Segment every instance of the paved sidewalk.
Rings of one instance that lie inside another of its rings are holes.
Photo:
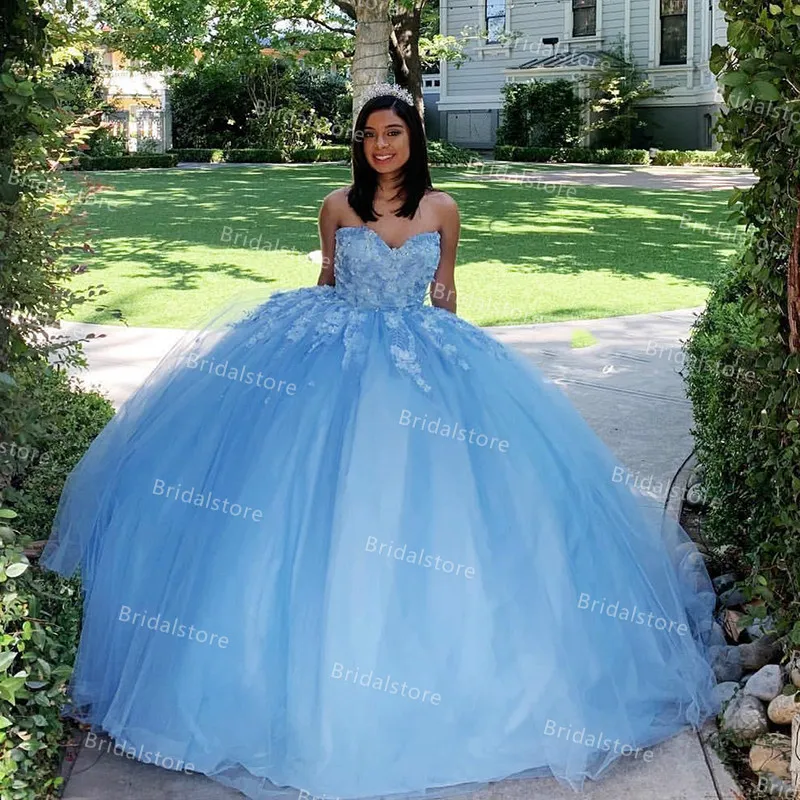
[[[663,504],[671,480],[692,449],[690,403],[686,400],[680,370],[682,345],[700,308],[654,314],[487,329],[501,341],[514,347],[540,369],[546,379],[559,384],[592,427],[640,482],[649,478],[655,500]],[[651,763],[621,758],[598,783],[588,782],[581,796],[593,800],[736,800],[740,797],[711,750],[703,747],[698,734],[686,733],[655,747]],[[67,800],[228,800],[243,796],[201,776],[178,774],[85,746],[81,751],[63,797]],[[117,403],[124,401],[183,332],[164,329],[132,329],[67,323],[62,330],[73,334],[104,333],[106,338],[89,340],[85,349],[90,365],[87,383],[100,384]],[[504,781],[471,796],[468,800],[573,800],[576,794],[552,780]],[[595,337],[596,343],[584,348],[571,347],[574,333],[587,331]]]
[[[535,186],[545,187],[549,184],[594,186],[599,187],[694,191],[728,190],[738,187],[746,188],[757,182],[757,178],[749,168],[621,166],[556,165],[516,162],[489,162],[473,170],[466,168],[460,176],[462,180],[479,180],[521,183],[528,182]]]
[[[448,179],[463,180],[520,181],[519,176],[524,172],[530,176],[529,180],[536,184],[588,185],[599,187],[617,187],[676,190],[705,191],[731,189],[737,187],[745,188],[758,181],[750,168],[705,167],[698,166],[666,167],[635,165],[546,164],[523,162],[508,162],[488,160],[476,168],[463,167],[460,176],[448,176]],[[318,164],[220,163],[215,164],[184,162],[177,167],[186,170],[206,170],[243,168],[268,170],[278,168],[307,169],[322,166]],[[434,167],[433,177],[436,184],[438,167]],[[333,162],[340,165],[348,165],[347,161]],[[502,174],[505,169],[509,174]]]

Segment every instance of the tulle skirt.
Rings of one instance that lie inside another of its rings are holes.
[[[512,776],[554,776],[578,789],[620,757],[649,762],[652,745],[716,713],[709,659],[714,594],[701,557],[678,524],[619,480],[620,464],[558,389],[527,363],[474,327],[440,309],[372,310],[350,325],[345,303],[326,287],[279,293],[246,317],[181,341],[99,436],[68,480],[43,563],[66,575],[80,567],[85,590],[85,619],[71,693],[73,714],[162,767],[202,772],[255,798],[316,797],[446,796]],[[341,326],[313,324],[342,311]]]

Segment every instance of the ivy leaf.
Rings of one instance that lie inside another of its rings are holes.
[[[758,99],[768,101],[775,101],[780,100],[782,96],[781,94],[774,84],[763,81],[755,81],[751,88],[753,93]]]
[[[0,681],[0,698],[6,700],[14,706],[16,702],[16,693],[21,688],[25,681],[25,678],[18,678],[10,677]]]
[[[795,59],[791,52],[779,51],[772,55],[771,59],[774,64],[781,67],[789,67],[793,66]]]
[[[747,101],[751,99],[751,86],[736,86],[731,90],[729,98],[729,104],[733,109],[737,109],[744,105]]]
[[[6,569],[6,575],[11,578],[15,578],[20,576],[27,570],[29,565],[25,563],[18,562],[10,565]]]
[[[776,15],[782,13],[782,7],[778,5],[774,4],[771,3],[769,6],[769,10],[771,14]]]
[[[749,76],[743,72],[737,71],[731,71],[723,74],[718,80],[723,85],[734,87],[737,86],[741,86],[749,82]]]
[[[0,508],[0,519],[12,519],[17,517],[19,515],[11,509],[4,508]]]
[[[0,671],[5,671],[10,665],[16,657],[17,653],[12,651],[7,651],[0,654]]]

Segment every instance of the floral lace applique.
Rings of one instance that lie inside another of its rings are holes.
[[[388,311],[384,313],[385,322],[392,332],[390,350],[395,364],[399,370],[408,374],[423,391],[430,392],[432,387],[422,378],[422,369],[418,359],[413,335],[400,312]]]

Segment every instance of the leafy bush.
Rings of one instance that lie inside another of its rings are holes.
[[[639,116],[639,105],[643,100],[667,94],[670,87],[655,88],[637,66],[623,38],[612,47],[601,61],[597,73],[588,79],[587,86],[591,99],[590,107],[595,116],[588,129],[593,133],[592,145],[599,148],[628,149],[634,146],[637,132],[647,125]]]
[[[0,16],[0,39],[3,55],[0,65],[0,799],[5,800],[50,800],[61,782],[54,776],[60,761],[63,726],[59,716],[77,640],[80,604],[77,584],[39,573],[29,562],[36,554],[31,541],[48,535],[55,500],[67,474],[81,454],[64,455],[56,466],[22,457],[20,447],[43,442],[54,433],[81,448],[100,427],[90,420],[84,426],[70,390],[48,365],[48,357],[68,366],[82,360],[76,342],[56,340],[48,327],[82,298],[66,284],[74,269],[70,253],[79,249],[83,261],[93,248],[77,234],[72,208],[79,193],[66,192],[55,167],[69,163],[87,144],[102,110],[88,105],[98,98],[81,64],[70,64],[67,57],[90,47],[95,30],[88,22],[86,4],[50,4],[46,8],[34,0],[9,0]],[[45,485],[35,486],[37,470],[50,469],[46,481],[47,497],[41,497]],[[28,517],[17,516],[15,509],[29,503]]]
[[[172,79],[173,141],[176,149],[196,149],[200,148],[277,150],[284,151],[314,148],[348,131],[347,86],[345,79],[340,76],[294,67],[284,60],[260,56],[244,57],[228,65],[202,63],[192,72]]]
[[[39,358],[12,370],[13,384],[0,390],[3,407],[0,422],[0,629],[0,796],[25,800],[53,797],[62,779],[55,777],[61,760],[65,730],[59,713],[65,701],[80,632],[81,596],[78,580],[64,580],[54,573],[42,571],[32,562],[38,550],[34,543],[49,534],[66,477],[114,413],[108,400],[87,391]],[[36,420],[36,425],[13,433],[17,438],[9,442],[8,407],[24,410],[24,416]]]
[[[651,160],[652,164],[658,166],[670,166],[693,165],[734,167],[743,166],[744,162],[740,155],[734,153],[722,151],[689,150],[685,151],[675,150],[658,150]]]
[[[281,107],[257,106],[257,112],[248,127],[248,134],[241,144],[264,150],[279,150],[285,153],[297,149],[313,149],[322,144],[326,136],[331,135],[331,126],[328,121],[316,115],[315,110],[304,105],[304,101],[295,94],[284,99]]]
[[[752,616],[772,613],[780,633],[789,632],[789,643],[800,646],[800,368],[800,181],[796,159],[800,148],[800,128],[784,115],[763,114],[763,104],[787,105],[796,101],[796,66],[800,61],[800,18],[791,5],[762,4],[756,0],[720,0],[728,20],[728,45],[713,47],[711,65],[722,86],[726,106],[715,131],[725,153],[742,157],[760,178],[750,189],[733,191],[729,202],[750,238],[725,278],[715,285],[706,309],[696,322],[687,348],[691,356],[687,380],[695,411],[698,454],[706,471],[705,488],[710,504],[706,530],[718,543],[739,546],[750,569],[748,588],[767,602],[751,609]],[[742,365],[755,379],[743,380],[738,373],[726,376],[702,364]]]
[[[608,164],[649,164],[648,150],[635,150],[576,148],[512,147],[499,145],[495,147],[495,159],[502,160],[547,163],[585,163]]]
[[[162,146],[161,141],[153,137],[144,137],[137,140],[135,154],[140,155],[162,153]]]
[[[119,156],[97,157],[98,158],[83,156],[79,158],[79,168],[83,170],[119,170],[173,167],[177,165],[177,157],[173,154],[131,154]]]
[[[34,537],[50,531],[64,481],[92,442],[113,415],[113,409],[108,400],[95,392],[87,391],[78,380],[68,378],[64,372],[34,361],[14,373],[18,392],[24,394],[35,406],[38,423],[38,433],[30,438],[33,447],[41,455],[30,463],[19,480],[15,481],[18,489],[6,489],[6,497],[20,516],[15,526],[24,534]]]
[[[209,65],[202,62],[192,73],[175,76],[168,81],[171,94],[173,143],[176,148],[222,148],[239,144],[244,139],[253,110],[244,76],[241,71],[230,66]]]
[[[88,141],[88,147],[84,155],[91,157],[115,157],[124,155],[126,151],[126,145],[123,137],[115,133],[112,127],[108,125],[103,125],[91,135]]]
[[[337,72],[313,70],[302,68],[294,76],[294,90],[305,100],[307,105],[313,108],[318,116],[329,121],[334,128],[339,127],[349,130],[349,119],[352,103],[348,106],[347,99],[351,100],[347,80],[344,75]]]
[[[574,85],[571,81],[561,79],[552,81],[539,81],[505,84],[503,88],[504,102],[502,112],[502,122],[497,131],[497,144],[525,147],[568,147],[578,142],[583,101],[576,95]]]
[[[428,152],[430,164],[439,166],[458,165],[468,165],[480,159],[479,155],[474,151],[465,149],[446,141],[428,141]]]

